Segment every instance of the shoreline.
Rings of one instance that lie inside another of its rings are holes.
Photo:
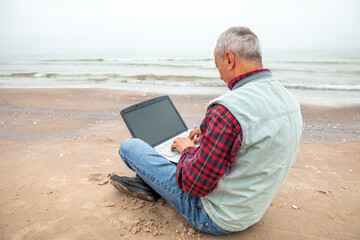
[[[131,91],[137,94],[153,94],[176,95],[196,95],[207,96],[205,95],[216,97],[230,90],[226,86],[220,87],[194,86],[180,86],[166,85],[144,84],[127,84],[121,83],[116,87],[101,87],[95,86],[83,87],[79,86],[69,87],[6,87],[0,87],[0,89],[18,89],[23,90],[30,89],[28,90],[45,89],[54,89],[52,90],[61,89],[98,89],[122,91]],[[354,90],[339,90],[309,89],[287,88],[295,97],[299,102],[301,104],[323,106],[334,106],[338,107],[345,106],[360,106],[360,91]]]
[[[119,144],[130,135],[118,112],[131,104],[157,96],[162,93],[93,88],[26,89],[0,89],[0,239],[53,239],[57,238],[76,239],[148,239],[152,240],[173,239],[218,239],[218,237],[194,231],[169,204],[161,200],[154,203],[143,202],[119,193],[109,184],[108,176],[112,173],[129,176],[135,174],[125,166],[118,155]],[[222,237],[230,240],[241,239],[249,240],[254,238],[265,239],[358,239],[360,235],[358,227],[360,223],[360,185],[358,180],[360,176],[360,105],[331,106],[325,105],[310,105],[302,103],[301,107],[304,121],[303,133],[297,158],[288,175],[260,222],[245,231]],[[177,94],[169,94],[189,128],[198,126],[205,114],[207,103],[215,96],[210,94],[191,95]]]

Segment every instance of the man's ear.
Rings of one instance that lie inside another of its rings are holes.
[[[226,62],[227,60],[227,66],[228,64],[227,68],[228,70],[232,70],[234,68],[235,64],[235,59],[234,54],[230,51],[226,51],[225,56]]]

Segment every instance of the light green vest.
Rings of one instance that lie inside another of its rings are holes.
[[[243,140],[237,153],[235,161],[229,172],[222,176],[213,192],[201,199],[205,210],[212,220],[223,229],[230,231],[242,231],[260,220],[288,173],[296,157],[302,130],[302,118],[299,104],[289,91],[282,86],[278,81],[274,79],[270,71],[256,73],[238,82],[231,91],[211,101],[208,105],[220,104],[226,107],[234,116],[242,127]]]

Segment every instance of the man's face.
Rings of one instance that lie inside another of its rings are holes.
[[[219,72],[221,80],[222,79],[227,85],[232,79],[231,77],[229,80],[228,68],[227,70],[228,62],[224,55],[222,61],[221,58],[214,50],[214,54],[215,64]]]

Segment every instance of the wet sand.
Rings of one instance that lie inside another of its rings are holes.
[[[200,233],[189,226],[169,204],[161,200],[154,203],[145,202],[118,193],[108,181],[109,175],[115,172],[121,175],[134,175],[122,162],[118,154],[119,144],[130,135],[119,114],[121,109],[132,104],[161,94],[150,94],[120,90],[94,89],[0,89],[0,239],[220,239],[220,237]],[[297,158],[288,176],[260,222],[245,231],[227,236],[222,236],[221,239],[360,239],[360,105],[345,106],[313,105],[307,103],[302,108],[304,123],[304,130]],[[189,127],[198,126],[204,116],[207,103],[215,96],[211,95],[178,95],[174,94],[170,96]]]

